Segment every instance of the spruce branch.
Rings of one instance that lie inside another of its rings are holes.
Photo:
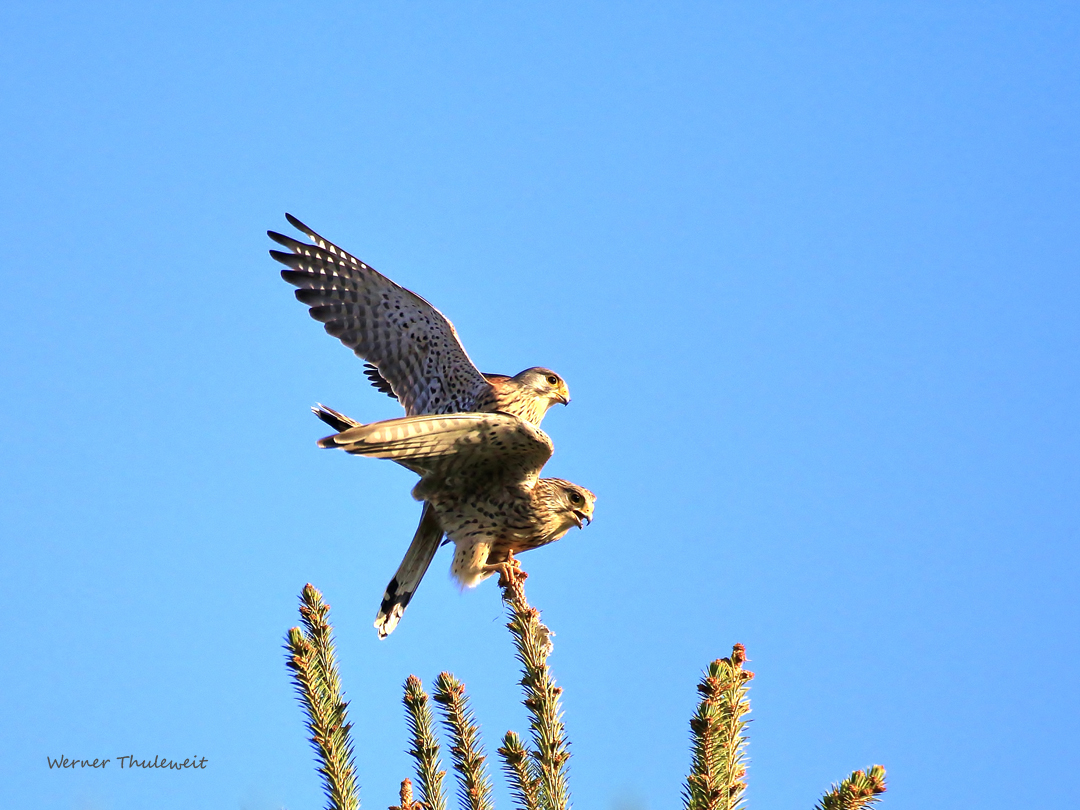
[[[518,660],[522,666],[523,703],[530,715],[531,745],[509,730],[498,750],[518,810],[570,810],[566,765],[570,755],[560,708],[561,689],[555,685],[547,661],[553,649],[551,632],[540,620],[540,612],[528,604],[523,585],[526,575],[511,562],[499,581]],[[328,615],[330,608],[310,583],[301,591],[301,627],[291,628],[286,636],[287,662],[323,780],[329,810],[360,810],[352,741]],[[684,810],[740,810],[744,809],[749,685],[755,674],[742,668],[747,660],[744,645],[735,644],[731,656],[710,663],[697,687],[701,700],[691,720],[692,764],[683,789]],[[401,782],[399,803],[388,810],[446,810],[444,778],[429,700],[439,704],[443,726],[450,736],[452,764],[458,775],[458,794],[462,810],[493,810],[491,784],[477,726],[463,684],[445,671],[436,678],[434,696],[430,700],[420,679],[412,675],[405,680],[403,697],[410,734],[409,754],[414,758],[421,797],[414,799],[412,779]],[[871,810],[886,790],[885,768],[875,764],[864,771],[858,769],[823,796],[814,810]]]
[[[736,644],[730,657],[716,660],[711,664],[697,687],[702,699],[690,723],[692,742],[692,763],[683,794],[683,802],[685,810],[736,810],[742,806],[746,784],[742,780],[745,775],[745,715],[750,711],[747,693],[753,673],[741,668],[746,659],[744,645]]]
[[[815,810],[858,810],[871,807],[880,800],[880,795],[886,791],[885,770],[883,766],[874,765],[865,771],[855,770],[849,777],[839,784],[834,784],[831,791],[824,795],[820,802],[816,805]]]
[[[399,806],[390,806],[387,810],[424,810],[424,803],[413,799],[412,786],[411,780],[407,778],[401,782],[399,797]]]
[[[434,724],[428,697],[419,678],[411,674],[405,682],[403,702],[405,706],[410,735],[410,747],[407,752],[414,758],[422,803],[427,810],[446,810],[446,801],[443,785],[445,774],[439,759],[439,744],[434,732]]]
[[[517,567],[507,566],[499,582],[510,620],[507,626],[513,635],[517,658],[523,669],[522,685],[525,696],[523,703],[529,711],[532,742],[535,750],[530,753],[536,766],[528,771],[539,778],[539,805],[544,810],[569,810],[570,804],[567,776],[570,753],[563,723],[560,705],[561,688],[556,686],[546,661],[553,648],[553,634],[540,620],[540,611],[530,606],[526,598],[523,584],[527,575]]]
[[[493,810],[490,781],[486,772],[485,759],[480,741],[479,730],[468,703],[464,685],[448,672],[443,672],[436,679],[433,699],[442,709],[444,726],[452,739],[451,753],[453,764],[459,778],[459,798],[463,810]]]
[[[504,764],[503,768],[517,806],[521,810],[540,810],[540,780],[536,773],[536,763],[531,758],[531,752],[515,732],[509,730],[504,737],[502,746],[498,750]]]
[[[285,647],[289,654],[287,666],[291,671],[297,695],[307,715],[306,724],[323,779],[329,810],[357,810],[359,803],[352,742],[350,734],[351,724],[347,720],[347,704],[341,690],[331,628],[327,618],[330,607],[323,602],[321,593],[308,583],[301,593],[300,615],[304,630],[296,626],[287,633]]]

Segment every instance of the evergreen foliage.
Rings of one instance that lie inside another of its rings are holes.
[[[741,668],[746,659],[744,645],[736,644],[729,658],[719,659],[710,664],[697,688],[702,697],[696,712],[690,722],[692,742],[692,765],[684,791],[683,802],[685,810],[737,810],[743,806],[745,766],[745,715],[749,713],[748,685],[754,674]]]
[[[873,765],[865,771],[856,770],[846,779],[838,785],[834,785],[831,791],[825,795],[814,810],[859,810],[870,807],[880,801],[880,794],[885,792],[885,769],[879,765]]]
[[[528,798],[528,791],[537,785],[539,806],[543,810],[569,810],[570,804],[567,780],[569,744],[566,740],[560,705],[561,688],[556,685],[546,661],[553,648],[553,633],[540,622],[540,611],[530,606],[526,599],[523,586],[526,576],[524,572],[511,570],[500,581],[504,603],[511,618],[508,625],[514,640],[517,659],[522,666],[523,677],[520,682],[525,695],[523,703],[529,713],[531,737],[534,748],[529,754],[532,766],[522,773],[522,779],[528,774],[529,782],[522,781],[514,787],[523,798]],[[504,745],[508,751],[516,750]]]
[[[462,810],[492,810],[491,787],[479,734],[479,728],[472,715],[464,685],[449,673],[443,672],[436,678],[434,699],[443,711],[443,724],[451,739],[451,757],[459,778],[459,794]]]
[[[523,703],[530,718],[531,746],[513,731],[507,731],[498,750],[518,810],[571,810],[567,780],[569,752],[560,706],[561,689],[556,686],[547,663],[554,635],[540,620],[540,612],[528,604],[524,591],[525,573],[510,567],[499,581],[517,656],[522,668]],[[748,692],[753,673],[742,668],[747,659],[744,646],[736,643],[730,656],[710,663],[697,687],[701,699],[691,721],[691,768],[683,790],[683,810],[741,810],[745,809]],[[294,627],[287,636],[288,662],[324,782],[329,810],[358,810],[359,804],[348,723],[338,675],[328,611],[318,591],[308,584],[302,592],[300,610],[304,631]],[[436,678],[434,697],[449,739],[452,764],[457,773],[462,810],[493,810],[491,787],[477,725],[469,707],[464,684],[445,671]],[[411,779],[402,781],[398,805],[389,810],[447,810],[438,745],[429,699],[419,678],[410,674],[404,685],[404,706],[421,798],[414,799]],[[877,803],[886,789],[884,767],[877,765],[853,773],[823,796],[814,810],[863,810]]]
[[[411,747],[408,752],[415,760],[418,780],[420,785],[421,801],[427,810],[446,810],[446,800],[443,788],[444,771],[439,760],[439,744],[434,732],[433,721],[427,695],[424,691],[421,680],[414,675],[410,675],[405,682],[403,702],[406,708],[406,715],[410,733]]]
[[[318,761],[330,810],[358,810],[359,804],[353,749],[350,734],[351,725],[347,720],[347,704],[342,693],[332,636],[332,628],[328,620],[329,606],[323,602],[321,593],[308,583],[302,591],[299,607],[303,629],[295,627],[288,631],[285,647],[289,654],[287,666],[291,671],[298,698],[305,709],[310,740]]]
[[[509,730],[504,736],[503,745],[497,750],[504,762],[504,770],[517,806],[521,810],[541,810],[540,799],[540,780],[536,773],[535,761],[530,757],[530,752],[516,733]]]
[[[399,805],[395,806],[390,806],[387,810],[424,810],[425,806],[424,802],[413,799],[411,779],[406,778],[401,782],[399,797]]]

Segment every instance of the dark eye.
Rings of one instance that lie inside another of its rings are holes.
[[[558,377],[554,375],[547,375],[546,380],[550,385],[554,386],[558,385],[559,381]]]
[[[582,503],[583,499],[579,493],[575,491],[571,491],[569,494],[569,499],[571,503],[576,505]]]

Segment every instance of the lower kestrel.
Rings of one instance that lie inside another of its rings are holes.
[[[593,516],[595,496],[590,490],[559,478],[539,478],[539,473],[553,452],[550,438],[536,426],[511,415],[499,413],[469,413],[408,417],[363,425],[332,411],[328,412],[352,427],[319,441],[319,447],[342,449],[351,454],[394,460],[422,477],[413,490],[414,498],[425,502],[455,547],[451,575],[464,586],[473,587],[491,575],[515,563],[512,555],[557,541],[572,527],[582,528]],[[423,574],[421,570],[415,581],[399,583],[401,593],[411,595]],[[386,635],[377,620],[381,638]]]

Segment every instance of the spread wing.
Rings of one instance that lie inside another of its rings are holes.
[[[502,413],[462,413],[458,414],[413,416],[357,426],[319,441],[319,447],[340,448],[351,454],[394,460],[428,478],[436,478],[445,482],[463,479],[482,486],[509,487],[534,485],[542,468],[552,454],[553,446],[548,436],[540,429],[514,416]]]
[[[269,230],[268,236],[291,252],[271,250],[270,255],[288,268],[280,275],[296,288],[295,296],[310,307],[310,316],[325,324],[325,329],[375,368],[409,415],[475,410],[477,402],[491,387],[469,359],[451,323],[427,301],[385,277],[287,214],[288,221],[314,241],[312,245]]]
[[[375,388],[381,392],[396,400],[396,396],[390,384],[381,375],[377,367],[369,363],[364,363],[364,374]]]

